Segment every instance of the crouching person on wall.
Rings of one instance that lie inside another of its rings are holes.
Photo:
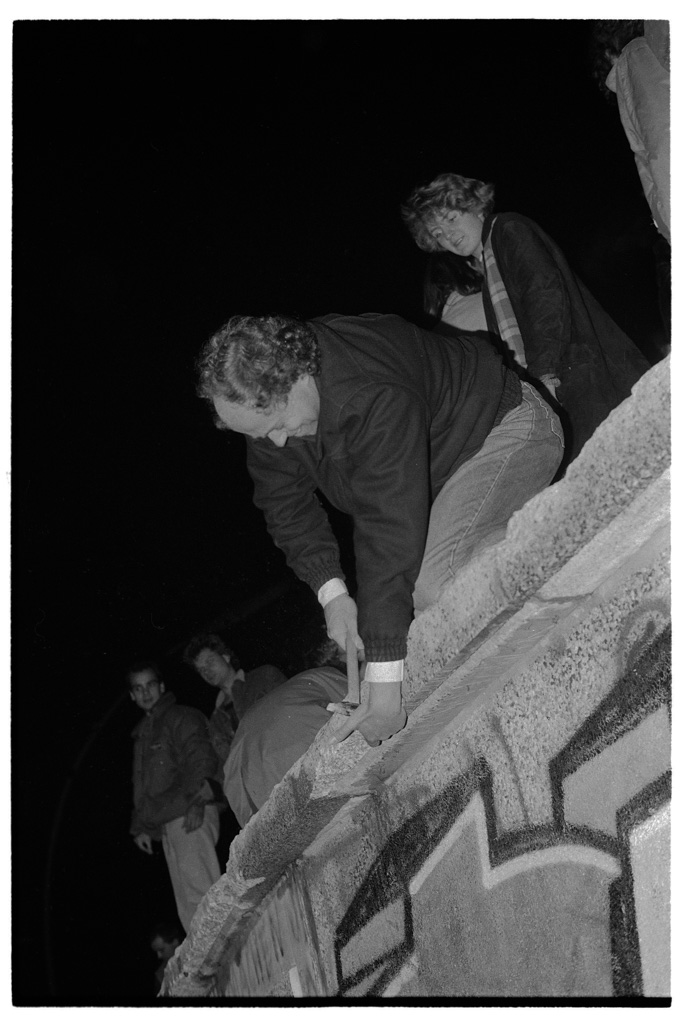
[[[272,791],[296,762],[308,751],[320,730],[332,718],[329,704],[343,701],[347,694],[347,682],[344,657],[334,641],[326,639],[314,653],[310,661],[311,666],[282,683],[253,705],[241,719],[224,766],[224,793],[240,826],[244,827],[269,798]]]
[[[340,741],[357,728],[371,745],[396,734],[407,722],[401,693],[407,634],[413,616],[436,601],[442,589],[481,546],[499,537],[513,512],[551,481],[562,458],[563,440],[558,418],[537,392],[505,366],[490,342],[462,333],[451,338],[429,333],[395,315],[368,314],[360,316],[328,315],[309,321],[278,315],[233,317],[204,347],[198,361],[198,394],[211,404],[217,426],[246,435],[248,468],[254,484],[254,501],[263,511],[272,537],[297,575],[314,589],[324,610],[328,634],[343,647],[350,636],[365,661],[369,697],[334,735]],[[336,539],[316,490],[352,518],[359,605],[348,594]]]

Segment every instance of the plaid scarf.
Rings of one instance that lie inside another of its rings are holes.
[[[483,250],[484,271],[495,316],[501,338],[513,354],[515,359],[525,369],[527,365],[523,340],[492,248],[492,236],[494,221],[493,222]]]

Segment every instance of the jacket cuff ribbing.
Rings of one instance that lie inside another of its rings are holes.
[[[324,561],[312,564],[301,571],[300,578],[310,586],[317,595],[319,590],[325,583],[334,578],[345,580],[345,576],[339,563],[337,560]],[[300,574],[295,567],[298,575]]]
[[[406,635],[386,637],[380,636],[372,636],[362,634],[365,648],[365,661],[370,662],[397,661],[405,658],[407,651],[407,639]]]

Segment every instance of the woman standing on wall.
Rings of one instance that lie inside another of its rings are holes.
[[[488,329],[499,337],[515,365],[527,379],[555,397],[561,408],[566,448],[565,465],[574,459],[606,415],[629,395],[633,385],[650,366],[646,358],[603,309],[571,269],[556,243],[532,220],[514,212],[493,215],[494,185],[448,172],[414,191],[402,208],[403,218],[417,245],[426,252],[446,251],[463,258],[483,276],[482,298]]]

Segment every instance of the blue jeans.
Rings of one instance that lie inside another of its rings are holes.
[[[559,418],[531,385],[521,381],[522,400],[489,434],[479,452],[464,464],[449,478],[432,505],[425,551],[413,595],[415,616],[435,602],[444,586],[454,578],[460,568],[484,547],[501,539],[512,514],[550,483],[562,459],[564,446]]]

